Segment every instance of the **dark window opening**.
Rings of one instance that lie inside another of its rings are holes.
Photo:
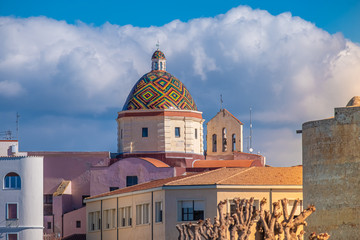
[[[7,205],[7,218],[5,219],[10,220],[18,219],[18,212],[17,203],[10,203],[8,204]]]
[[[212,152],[217,152],[217,136],[218,135],[214,134],[212,136]]]
[[[81,221],[76,221],[76,228],[81,228]]]
[[[203,201],[184,201],[180,204],[182,205],[181,208],[181,220],[183,221],[187,221],[204,220],[204,210]]]
[[[82,195],[82,205],[84,206],[87,204],[84,202],[85,198],[87,198],[91,196],[89,195]]]
[[[236,136],[234,133],[232,136],[232,150],[233,152],[236,151]]]
[[[136,176],[127,176],[126,179],[126,185],[127,187],[132,186],[138,184],[138,177]]]
[[[51,229],[52,227],[52,223],[51,222],[47,222],[47,229]]]
[[[199,138],[198,137],[198,132],[196,128],[195,130],[195,139]]]
[[[142,128],[142,137],[148,137],[148,128]]]
[[[118,187],[110,187],[109,190],[110,191],[118,190],[120,188]]]
[[[227,132],[226,128],[223,128],[222,133],[222,151],[225,152],[227,151]]]
[[[179,138],[180,136],[180,127],[175,127],[175,137]]]
[[[7,234],[7,240],[18,240],[18,234],[14,233],[16,234]]]

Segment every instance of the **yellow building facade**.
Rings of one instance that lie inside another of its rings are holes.
[[[212,218],[217,215],[217,205],[219,201],[228,200],[227,211],[231,211],[232,198],[246,198],[255,197],[255,207],[259,209],[260,200],[265,198],[269,201],[266,209],[270,209],[271,203],[284,198],[290,199],[289,208],[292,207],[292,202],[296,199],[302,200],[302,167],[278,168],[263,168],[253,167],[251,168],[223,168],[203,173],[158,180],[129,187],[89,198],[86,201],[87,223],[87,240],[107,239],[111,240],[128,239],[143,239],[154,240],[177,239],[178,233],[175,227],[178,223],[189,222],[195,222],[201,219]],[[298,214],[302,209],[302,205],[297,210]],[[253,230],[255,234],[255,225]]]

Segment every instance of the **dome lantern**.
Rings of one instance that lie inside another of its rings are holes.
[[[152,71],[156,71],[160,70],[161,71],[166,71],[166,59],[164,53],[158,49],[153,53],[152,58]]]

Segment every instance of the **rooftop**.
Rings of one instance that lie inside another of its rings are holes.
[[[271,186],[275,185],[284,186],[293,186],[295,185],[302,186],[302,166],[296,166],[294,167],[262,167],[240,168],[221,168],[216,170],[200,173],[157,180],[136,185],[105,193],[87,198],[88,200],[121,194],[152,189],[161,187],[172,186],[188,186],[211,185],[258,186]]]

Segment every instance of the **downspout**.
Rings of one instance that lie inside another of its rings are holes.
[[[154,223],[153,210],[153,190],[151,193],[151,239],[153,240],[154,238],[154,226],[153,221]]]
[[[61,218],[62,216],[62,227],[61,225],[62,229],[62,239],[64,236],[64,214],[62,214]]]
[[[118,229],[119,225],[119,219],[118,208],[119,210],[118,203],[119,199],[117,196],[117,211],[116,209],[117,217],[117,224],[116,228],[117,232],[117,240],[119,240],[119,227]]]
[[[270,213],[271,215],[273,210],[272,207],[272,190],[271,188],[269,192],[269,197],[270,209]]]
[[[103,200],[101,200],[101,204],[100,215],[100,229],[101,231],[100,240],[104,239],[103,238],[103,223],[102,225],[103,221],[102,223],[103,217],[102,218],[103,213],[102,215],[103,209],[102,211],[103,205]]]

